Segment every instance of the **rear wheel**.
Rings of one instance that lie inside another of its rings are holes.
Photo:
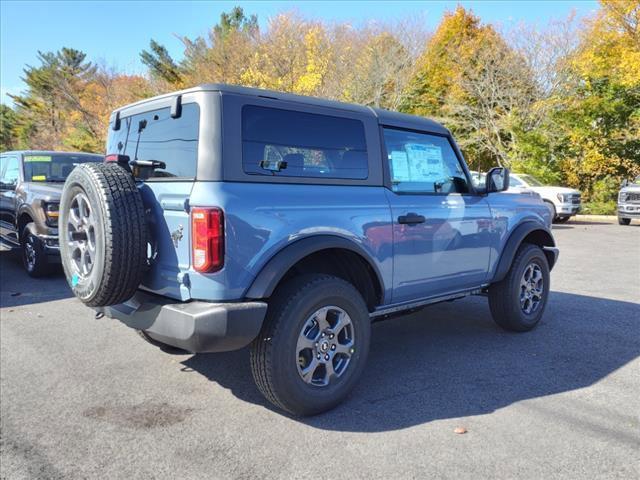
[[[41,240],[36,236],[32,234],[28,224],[24,229],[21,236],[22,258],[24,267],[30,277],[40,277],[50,273],[50,268],[44,246]]]
[[[536,326],[544,313],[550,289],[550,279],[548,261],[540,247],[530,244],[522,244],[518,250],[509,271],[503,280],[490,286],[489,291],[489,304],[494,321],[503,328],[507,330],[521,332],[530,330]]]
[[[368,353],[370,338],[370,321],[367,307],[362,297],[353,285],[339,278],[327,275],[305,275],[293,279],[278,289],[272,297],[262,331],[252,345],[251,354],[251,365],[254,378],[261,393],[276,406],[296,415],[313,415],[333,408],[346,397],[362,374]]]
[[[631,219],[630,218],[626,218],[618,217],[618,221],[619,225],[629,225],[631,221]]]

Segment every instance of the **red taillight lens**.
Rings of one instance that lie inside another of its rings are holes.
[[[224,219],[222,210],[218,208],[192,208],[191,213],[192,260],[193,268],[199,272],[214,272],[220,270],[224,264]]]
[[[126,155],[114,154],[105,155],[104,162],[109,163],[117,163],[128,164],[130,159],[129,160],[129,156]]]

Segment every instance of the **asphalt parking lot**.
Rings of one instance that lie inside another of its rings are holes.
[[[351,478],[640,478],[640,227],[589,222],[561,225],[553,230],[561,250],[560,262],[552,274],[552,296],[544,319],[537,329],[527,334],[506,333],[493,324],[484,298],[478,297],[439,305],[399,319],[375,324],[370,359],[364,378],[346,403],[326,415],[300,420],[272,410],[253,385],[246,351],[196,356],[168,354],[142,341],[135,332],[112,320],[98,320],[69,293],[61,274],[45,280],[29,280],[13,256],[1,254],[0,366],[1,478],[310,478],[325,480]],[[458,426],[468,429],[466,435],[453,433]]]

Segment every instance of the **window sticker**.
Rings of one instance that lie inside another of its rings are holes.
[[[45,162],[52,162],[52,157],[50,156],[25,156],[24,158],[24,162],[26,163]]]
[[[419,144],[406,144],[405,148],[407,152],[409,166],[411,173],[411,181],[427,182],[434,181],[442,178],[444,170],[442,151],[440,146]]]
[[[408,159],[407,153],[403,151],[392,151],[390,156],[392,168],[393,180],[399,182],[406,181],[410,181],[411,177],[409,168]]]
[[[46,176],[44,175],[36,175],[32,176],[32,181],[46,181]]]

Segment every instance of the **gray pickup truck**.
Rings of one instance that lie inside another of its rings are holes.
[[[101,162],[105,157],[101,155],[70,152],[35,151],[10,151],[0,153],[0,240],[3,250],[21,250],[24,268],[29,275],[36,277],[49,273],[52,265],[59,264],[58,227],[58,208],[63,185],[66,178],[76,165],[87,162]]]
[[[250,346],[251,367],[258,388],[275,406],[303,416],[328,410],[344,399],[363,372],[369,349],[372,322],[470,295],[487,295],[494,320],[504,329],[521,332],[532,329],[541,320],[550,292],[550,273],[559,255],[550,229],[551,213],[538,196],[508,194],[509,172],[501,167],[490,170],[483,185],[474,186],[461,153],[448,130],[433,120],[372,108],[264,90],[222,85],[204,85],[122,107],[111,114],[106,163],[80,165],[69,175],[61,198],[60,225],[62,259],[68,282],[77,297],[100,314],[116,319],[141,332],[148,340],[194,352],[221,352]]]
[[[640,176],[638,176],[631,182],[625,180],[618,195],[617,210],[618,223],[621,225],[629,225],[632,219],[640,219]]]

